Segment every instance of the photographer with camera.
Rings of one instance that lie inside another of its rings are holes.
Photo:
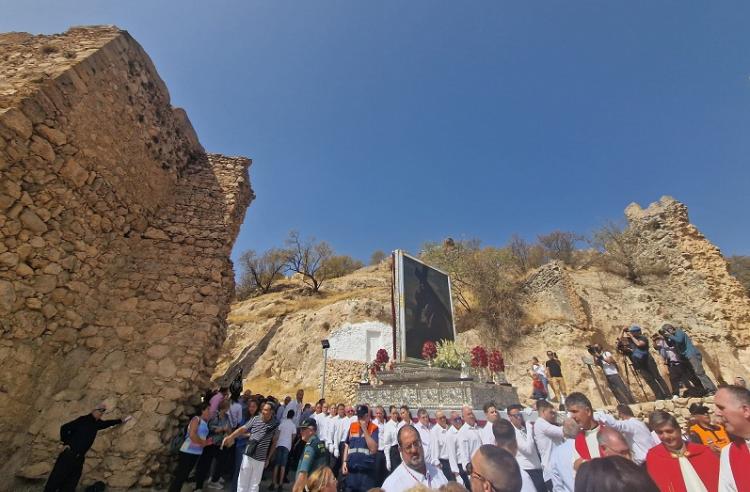
[[[631,392],[622,379],[619,373],[616,362],[611,352],[602,350],[602,347],[598,344],[587,345],[588,352],[593,356],[595,364],[602,368],[607,380],[608,386],[619,403],[630,404],[636,403]]]
[[[634,368],[646,382],[653,392],[657,400],[662,400],[667,399],[670,392],[666,383],[659,372],[655,361],[649,351],[649,340],[646,336],[642,334],[640,327],[634,325],[628,328],[624,328],[622,335],[618,344],[618,350],[629,358]]]
[[[678,354],[674,343],[660,334],[653,334],[652,337],[654,348],[661,356],[667,366],[673,397],[679,397],[681,384],[687,391],[694,386],[690,379],[691,374],[691,370],[688,366],[688,362]]]
[[[705,391],[712,396],[716,391],[716,386],[706,374],[702,364],[702,354],[695,347],[689,337],[682,328],[676,328],[669,324],[664,324],[658,332],[667,339],[674,343],[677,352],[689,362],[693,372]]]

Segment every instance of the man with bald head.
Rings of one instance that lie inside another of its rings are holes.
[[[629,460],[632,460],[632,456],[630,448],[626,439],[620,432],[610,427],[605,427],[603,426],[597,435],[597,440],[599,444],[600,452],[600,457],[613,456],[620,456]]]
[[[430,432],[430,451],[429,455],[432,464],[436,466],[440,467],[447,479],[451,481],[456,481],[451,471],[448,450],[449,443],[448,438],[451,431],[451,426],[449,421],[443,410],[439,410],[435,412],[436,423],[432,428]]]
[[[489,445],[482,445],[472,457],[470,462],[467,466],[467,471],[470,477],[471,485],[469,489],[473,492],[521,492],[522,488],[521,472],[517,462],[513,455],[500,447]]]
[[[467,489],[470,488],[470,484],[466,468],[474,454],[482,444],[481,434],[483,429],[478,425],[473,411],[470,406],[465,405],[462,409],[463,424],[451,439],[455,443],[449,446],[449,461],[452,473],[457,480],[460,475]]]
[[[527,471],[522,468],[522,462],[519,458],[519,449],[516,431],[513,424],[507,420],[503,419],[498,419],[493,424],[493,438],[495,445],[507,451],[516,458],[519,466],[522,483],[521,492],[537,492],[537,488],[530,475]]]
[[[550,462],[550,469],[552,480],[553,490],[556,492],[573,492],[575,483],[575,474],[573,466],[573,456],[574,452],[575,438],[580,432],[580,426],[574,419],[570,418],[563,421],[563,433],[566,440],[552,451]]]
[[[448,482],[443,473],[435,466],[425,461],[424,448],[418,431],[412,424],[403,426],[398,432],[397,439],[402,461],[399,465],[384,482],[382,487],[385,492],[400,492],[421,486],[430,489],[437,489]]]
[[[740,386],[726,386],[719,388],[714,398],[716,409],[715,413],[718,418],[723,420],[726,430],[735,438],[731,444],[722,448],[720,459],[719,491],[724,492],[750,491],[750,391]]]

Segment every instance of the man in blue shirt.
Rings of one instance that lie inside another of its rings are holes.
[[[660,331],[664,337],[673,342],[679,354],[683,357],[688,360],[693,371],[703,387],[708,394],[715,394],[717,387],[706,374],[702,364],[702,354],[696,348],[689,337],[682,328],[676,328],[669,324],[664,324]]]

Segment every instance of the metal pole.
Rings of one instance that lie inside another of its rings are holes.
[[[327,348],[323,348],[324,354],[324,362],[322,376],[321,395],[321,399],[325,399],[325,391],[326,377],[327,355]]]
[[[587,366],[591,376],[594,381],[595,385],[602,400],[605,405],[609,405],[608,401],[605,396],[604,393],[601,388],[598,380],[596,377],[591,365],[587,363],[586,364]]]

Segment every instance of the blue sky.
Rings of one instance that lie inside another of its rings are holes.
[[[489,244],[504,244],[513,232],[529,239],[554,229],[588,233],[608,219],[619,219],[630,201],[646,205],[667,193],[688,204],[692,221],[726,254],[750,254],[750,165],[750,39],[748,2],[630,2],[376,1],[62,1],[0,1],[0,31],[61,32],[71,25],[111,23],[128,30],[146,49],[169,88],[174,104],[185,108],[208,151],[252,157],[251,180],[258,197],[249,209],[234,252],[279,246],[291,228],[329,241],[337,251],[367,260],[372,251],[402,248],[415,252],[425,240],[477,237]]]

